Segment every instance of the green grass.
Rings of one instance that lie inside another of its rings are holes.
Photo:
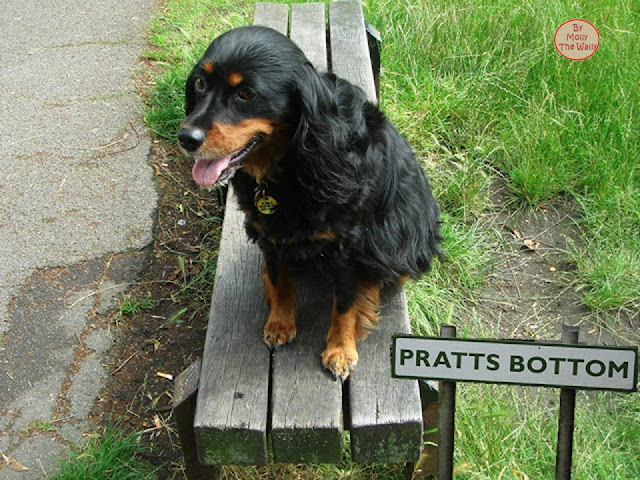
[[[555,448],[557,436],[557,408],[550,406],[550,400],[557,402],[559,390],[529,390],[525,392],[519,387],[468,385],[459,386],[456,413],[456,448],[455,453],[456,479],[492,480],[499,479],[546,479],[555,477]],[[640,420],[640,398],[637,394],[627,396],[600,394],[589,397],[583,393],[577,394],[572,478],[577,480],[608,479],[640,479],[640,430],[637,425]]]
[[[444,206],[454,212],[464,207],[474,214],[482,204],[482,174],[488,166],[506,174],[512,194],[532,207],[552,201],[560,195],[571,195],[581,206],[586,245],[572,256],[586,304],[596,309],[625,308],[640,310],[640,117],[638,113],[640,94],[636,80],[640,74],[637,45],[640,38],[640,3],[620,0],[581,3],[550,0],[489,0],[453,2],[445,0],[383,0],[365,2],[368,20],[380,28],[384,40],[382,105],[420,153],[443,156],[459,167],[438,190]],[[571,62],[556,53],[552,38],[558,25],[571,18],[584,18],[594,23],[601,33],[601,47],[590,60]]]
[[[36,420],[24,427],[24,431],[38,430],[44,432],[51,432],[56,431],[57,427],[52,423],[48,421]]]
[[[155,480],[155,473],[157,468],[141,458],[147,449],[138,442],[138,436],[133,433],[126,433],[120,426],[112,424],[104,428],[103,432],[90,437],[86,445],[81,449],[73,449],[68,458],[61,463],[59,471],[49,479],[54,480]]]
[[[444,323],[454,323],[467,308],[466,302],[473,298],[473,294],[483,283],[485,269],[491,261],[483,235],[479,232],[477,226],[469,227],[462,223],[455,222],[446,212],[443,216],[442,233],[445,245],[444,249],[446,257],[443,262],[435,262],[429,274],[406,285],[408,304],[413,331],[417,334],[434,336],[439,334],[439,326]]]
[[[191,256],[178,256],[177,261],[182,277],[182,283],[177,295],[183,298],[197,298],[202,300],[203,302],[208,303],[214,281],[217,264],[218,252],[217,247],[219,246],[221,230],[217,228],[200,240],[197,253]],[[221,217],[209,217],[198,221],[210,226],[219,225],[223,222]]]
[[[133,298],[125,297],[121,302],[116,315],[117,317],[130,316],[137,314],[146,310],[152,309],[156,304],[152,299],[148,298]]]

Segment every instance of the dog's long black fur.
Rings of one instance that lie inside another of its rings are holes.
[[[217,38],[191,73],[186,88],[186,119],[181,132],[181,143],[197,157],[196,143],[188,135],[195,129],[205,133],[205,139],[215,124],[235,125],[255,119],[268,119],[279,134],[270,135],[256,127],[258,143],[231,180],[241,207],[246,214],[246,227],[249,237],[258,243],[264,253],[269,279],[277,287],[281,268],[301,268],[318,272],[334,284],[337,311],[343,313],[353,306],[360,285],[381,285],[406,277],[418,277],[428,269],[434,256],[439,254],[439,213],[426,177],[405,140],[360,88],[332,74],[317,72],[296,45],[286,37],[268,28],[253,26],[235,29]],[[268,215],[258,212],[255,202],[258,191],[277,200],[278,206],[275,213]],[[259,158],[264,166],[258,179],[250,164]],[[229,74],[240,73],[242,80],[238,85],[229,85]]]

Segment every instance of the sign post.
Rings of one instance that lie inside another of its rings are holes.
[[[455,382],[459,381],[553,387],[561,388],[556,467],[556,480],[571,480],[571,471],[575,402],[575,390],[583,389],[633,392],[637,390],[638,376],[638,349],[634,347],[606,347],[577,345],[579,328],[564,325],[561,343],[506,340],[456,339],[456,328],[450,325],[441,325],[441,337],[422,337],[407,335],[394,335],[392,341],[392,377],[405,378],[440,380],[438,479],[452,480],[455,402]]]
[[[453,476],[453,465],[455,422],[456,382],[442,381],[439,388],[439,399],[438,406],[439,410],[438,431],[438,479],[447,480],[452,480]],[[440,331],[441,338],[456,338],[456,327],[451,325],[442,325]]]
[[[556,463],[556,480],[570,480],[571,476],[573,440],[575,409],[575,403],[576,389],[561,389],[560,394],[560,399],[558,423],[558,433]],[[579,327],[563,324],[562,339],[562,344],[578,344]]]

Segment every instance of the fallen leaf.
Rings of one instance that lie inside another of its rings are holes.
[[[147,339],[146,341],[145,339],[145,344],[148,344],[153,345],[154,352],[158,350],[160,348],[161,344],[161,343],[159,340],[155,339]]]
[[[541,244],[531,239],[525,239],[524,238],[523,243],[524,248],[530,250],[534,251],[538,249],[539,248]]]
[[[5,462],[6,466],[15,471],[21,472],[23,471],[27,471],[30,469],[24,465],[13,457],[8,457],[2,453],[2,457],[4,462]]]
[[[552,272],[555,272],[556,270],[557,269],[553,266],[551,266],[549,270]]]
[[[546,213],[549,207],[546,205],[542,204],[535,207],[535,210],[538,211],[543,211],[541,212]]]
[[[513,472],[515,475],[523,479],[524,480],[529,480],[530,478],[527,474],[523,472],[518,470],[519,469],[514,469]]]
[[[161,429],[162,427],[162,423],[160,419],[159,415],[155,414],[153,418],[154,424],[157,429]]]
[[[157,371],[156,376],[172,381],[173,379],[173,375],[162,372],[158,372]]]
[[[519,229],[515,228],[510,228],[511,232],[515,237],[517,239],[522,239],[524,236],[522,232]]]

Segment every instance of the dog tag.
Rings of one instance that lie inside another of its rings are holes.
[[[259,212],[264,215],[271,215],[275,213],[278,206],[278,202],[271,196],[267,195],[268,186],[267,182],[263,182],[255,188],[255,192],[254,203]]]
[[[271,215],[275,213],[277,209],[278,203],[273,197],[269,196],[265,196],[258,199],[256,203],[256,206],[259,212],[264,215]]]

